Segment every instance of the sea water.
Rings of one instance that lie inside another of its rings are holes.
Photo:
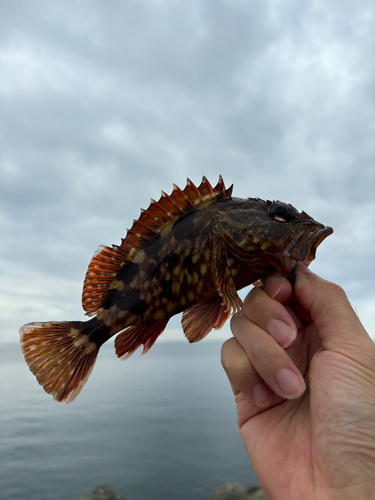
[[[220,362],[221,342],[206,340],[192,345],[182,341],[158,341],[144,357],[137,352],[125,362],[118,361],[110,342],[101,349],[94,371],[78,399],[69,405],[59,404],[43,391],[27,367],[18,344],[0,344],[0,499],[12,500],[81,500],[98,484],[109,484],[119,491],[129,500],[200,500],[209,498],[214,488],[226,482],[238,482],[245,487],[258,484],[238,432],[234,398]]]

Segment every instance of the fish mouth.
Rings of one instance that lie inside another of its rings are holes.
[[[328,236],[333,233],[333,229],[329,225],[319,230],[315,231],[311,234],[309,234],[307,240],[300,249],[300,255],[304,264],[308,266],[315,258],[317,248],[324,239]]]
[[[317,230],[316,226],[312,228],[307,228],[299,237],[288,253],[289,261],[291,265],[290,271],[291,275],[290,281],[293,283],[295,279],[299,266],[303,263],[307,268],[315,258],[317,249],[318,247],[326,237],[333,233],[333,229],[328,226],[323,226],[319,225]]]
[[[326,237],[333,233],[333,229],[328,226],[323,226],[320,224],[316,223],[303,230],[291,240],[283,252],[275,255],[270,260],[274,267],[281,275],[285,277],[293,284],[295,280],[299,267],[302,263],[308,266],[315,258],[317,248]]]

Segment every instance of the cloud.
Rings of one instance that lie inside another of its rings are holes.
[[[99,244],[119,243],[141,208],[147,208],[150,197],[158,198],[161,189],[171,192],[173,182],[184,188],[187,176],[198,184],[203,174],[214,184],[221,172],[227,185],[234,183],[234,196],[286,200],[336,231],[320,248],[313,268],[347,288],[360,314],[363,306],[367,326],[375,333],[375,319],[370,317],[374,294],[369,271],[373,263],[374,234],[372,216],[374,212],[374,108],[373,83],[374,9],[371,1],[262,1],[174,2],[168,1],[51,3],[43,0],[32,3],[16,0],[2,6],[2,36],[0,45],[2,114],[1,217],[3,240],[0,256],[4,271],[3,304],[10,304],[1,338],[14,339],[16,324],[42,319],[53,311],[49,305],[32,308],[36,298],[44,301],[37,288],[48,281],[48,296],[60,302],[59,310],[69,312],[70,294],[58,295],[70,282],[75,301],[91,256]]]

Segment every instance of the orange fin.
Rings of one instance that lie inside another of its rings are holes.
[[[70,403],[78,396],[86,382],[94,366],[100,346],[89,339],[89,335],[81,333],[83,322],[47,322],[45,323],[30,323],[23,326],[20,330],[22,349],[28,366],[46,392],[53,395],[54,399],[59,402]]]
[[[95,253],[90,263],[84,282],[82,297],[82,304],[87,316],[92,316],[96,314],[105,301],[109,287],[128,258],[128,254],[119,247],[115,247],[111,248],[101,245]]]
[[[212,187],[205,176],[198,188],[188,179],[184,191],[175,186],[170,196],[163,192],[159,201],[152,200],[147,210],[141,209],[141,214],[138,220],[134,220],[132,227],[128,231],[120,246],[112,245],[112,247],[100,246],[91,260],[84,282],[82,298],[82,304],[87,316],[94,316],[104,304],[111,285],[125,265],[133,262],[141,250],[150,244],[154,238],[166,228],[188,212],[204,209],[216,201],[231,198],[232,188],[226,189],[221,175],[216,186]]]
[[[128,359],[143,343],[144,347],[142,355],[148,352],[158,337],[164,330],[170,318],[165,318],[167,319],[138,324],[130,327],[121,332],[115,339],[115,343],[116,353],[119,358],[123,360]]]
[[[214,261],[213,265],[214,271],[214,280],[217,291],[222,299],[222,303],[225,307],[225,311],[230,313],[230,312],[233,307],[233,314],[241,314],[243,310],[244,305],[237,292],[232,274],[231,275],[232,266],[234,262],[230,257],[228,257],[226,248],[218,235],[214,235]]]
[[[197,188],[188,178],[185,189],[183,191],[175,185],[171,195],[167,195],[163,190],[159,201],[152,200],[147,210],[141,209],[141,214],[138,220],[134,220],[132,228],[128,232],[126,238],[122,240],[121,249],[130,255],[134,246],[144,248],[155,235],[159,233],[170,224],[174,224],[179,217],[186,215],[187,212],[205,208],[220,199],[231,199],[232,186],[226,190],[222,177],[220,175],[218,184],[213,188],[204,176],[201,183]]]
[[[186,337],[191,343],[201,341],[213,328],[217,329],[221,328],[229,317],[231,310],[226,310],[226,305],[221,303],[220,299],[212,301],[206,301],[195,305],[184,311],[182,317],[182,326]]]

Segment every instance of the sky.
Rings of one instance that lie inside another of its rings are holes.
[[[85,319],[81,305],[82,284],[90,259],[99,245],[119,244],[132,222],[162,190],[171,193],[174,183],[183,188],[188,178],[199,185],[203,174],[215,185],[221,173],[227,186],[234,184],[233,196],[283,200],[335,230],[319,249],[310,269],[343,287],[365,327],[375,339],[374,226],[375,39],[374,6],[372,0],[213,0],[133,0],[91,1],[0,0],[1,117],[0,277],[1,307],[0,342],[18,341],[18,327],[32,321]],[[162,338],[183,338],[179,318],[173,318]],[[213,339],[230,336],[228,324],[222,331],[209,334]]]

